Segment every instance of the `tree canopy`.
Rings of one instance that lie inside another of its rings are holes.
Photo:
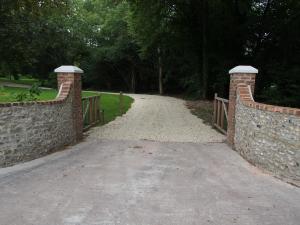
[[[229,77],[228,70],[237,65],[249,64],[260,69],[257,81],[256,96],[260,101],[289,106],[300,107],[300,1],[294,0],[146,0],[0,0],[0,75],[10,74],[17,78],[19,74],[30,74],[42,80],[51,79],[53,69],[63,64],[75,64],[84,70],[84,87],[93,89],[170,94],[182,94],[199,98],[211,98],[215,92],[227,97]]]

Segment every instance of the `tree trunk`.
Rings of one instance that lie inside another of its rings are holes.
[[[208,68],[207,49],[207,17],[208,13],[207,11],[208,9],[207,4],[207,0],[202,0],[203,7],[202,18],[202,59],[202,98],[205,99],[207,98],[207,92]]]
[[[134,93],[136,92],[136,79],[134,66],[132,66],[131,77],[131,92]]]
[[[202,63],[202,98],[205,99],[207,98],[207,94],[208,78],[208,66],[207,47],[207,17],[208,11],[207,13],[208,8],[207,4],[207,0],[203,0],[203,4],[202,21]]]
[[[158,50],[158,71],[159,75],[158,73],[159,77],[159,94],[162,95],[163,95],[163,79],[162,68],[162,64],[161,51],[159,47],[158,46],[157,52]]]

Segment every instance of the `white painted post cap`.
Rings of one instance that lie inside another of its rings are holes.
[[[82,72],[84,71],[79,68],[75,66],[68,65],[64,65],[62,66],[61,66],[55,69],[54,72],[57,73],[84,73]]]
[[[255,68],[251,66],[249,66],[239,65],[241,66],[237,66],[230,70],[229,73],[229,74],[233,74],[237,73],[242,74],[257,74],[258,72],[259,71]]]

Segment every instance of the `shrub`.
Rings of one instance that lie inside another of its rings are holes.
[[[20,102],[27,101],[36,101],[37,99],[37,95],[38,97],[41,93],[41,90],[38,83],[34,83],[31,88],[27,91],[26,92],[22,92],[16,95],[15,97],[16,101]]]

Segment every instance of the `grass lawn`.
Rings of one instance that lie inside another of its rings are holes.
[[[14,102],[16,101],[16,97],[15,96],[21,93],[26,92],[29,90],[25,88],[7,87],[0,87],[0,102]],[[38,100],[46,100],[53,99],[56,97],[57,93],[57,91],[53,89],[54,90],[42,90],[42,92],[40,96],[38,96]]]
[[[0,83],[1,81],[4,82],[9,82],[18,84],[33,85],[35,83],[40,82],[37,79],[31,78],[24,76],[19,76],[21,77],[17,80],[10,80],[9,78],[5,77],[0,77]]]
[[[104,124],[109,122],[113,120],[118,116],[120,115],[119,108],[119,95],[115,94],[111,94],[96,92],[87,91],[83,91],[82,94],[83,97],[95,96],[100,94],[101,96],[100,105],[102,110],[104,110]],[[16,101],[15,96],[20,93],[28,91],[28,89],[24,88],[4,87],[0,88],[0,102],[12,102]],[[42,90],[42,91],[41,95],[37,97],[39,101],[40,100],[50,100],[55,98],[57,94],[57,91],[53,89],[49,89],[51,90]],[[130,108],[132,103],[133,103],[133,99],[130,97],[125,95],[123,96],[124,106],[124,110],[125,112]]]
[[[120,116],[119,103],[120,105],[120,99],[118,94],[113,94],[101,93],[97,92],[83,91],[82,96],[85,97],[93,96],[101,94],[100,104],[101,110],[104,110],[104,124],[105,124],[113,120],[118,116]],[[124,109],[124,113],[126,113],[131,106],[134,100],[130,97],[125,95],[123,95]]]

